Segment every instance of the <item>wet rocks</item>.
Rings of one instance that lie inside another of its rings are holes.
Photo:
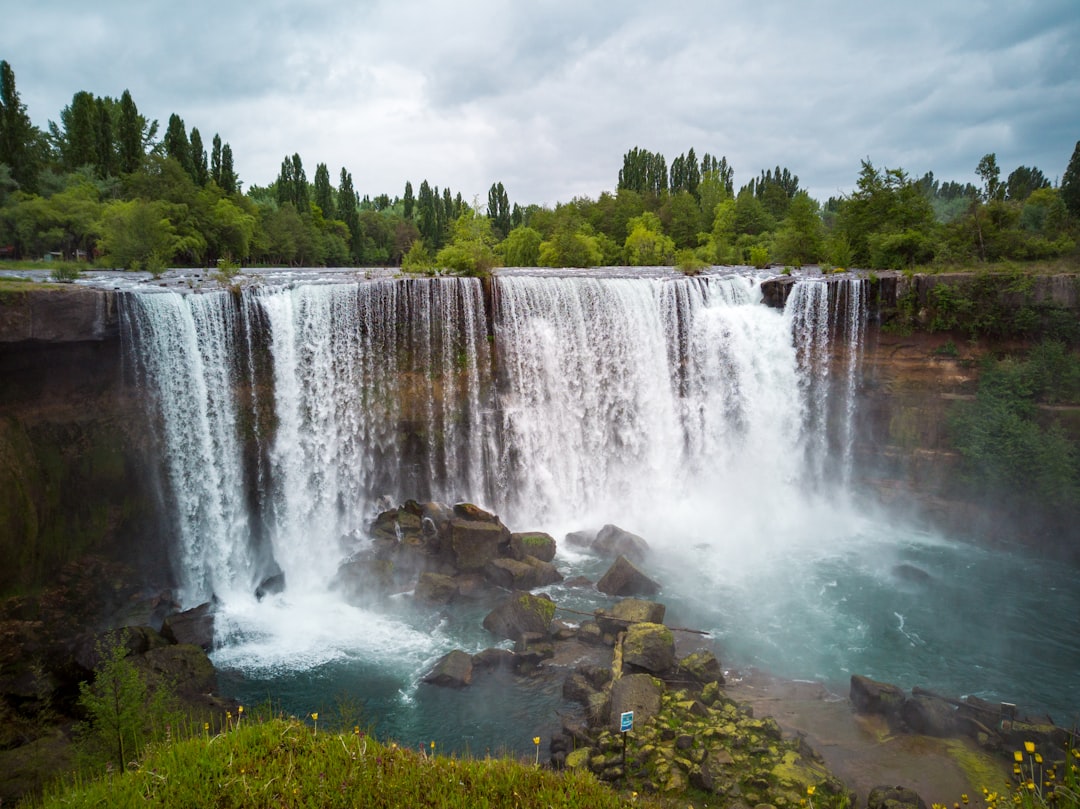
[[[206,651],[213,649],[214,633],[214,621],[213,606],[209,601],[195,607],[167,617],[163,623],[161,633],[171,643],[196,645]]]
[[[625,555],[619,555],[612,565],[596,584],[596,588],[601,592],[611,595],[621,596],[642,595],[653,595],[659,592],[660,586],[637,567]]]
[[[497,637],[515,640],[523,639],[529,632],[542,636],[547,636],[554,616],[555,604],[548,598],[527,593],[519,593],[505,600],[484,618],[482,626]]]
[[[510,544],[511,552],[514,558],[521,560],[530,557],[549,563],[553,560],[556,553],[556,542],[549,534],[542,532],[511,533]]]
[[[612,524],[608,524],[601,528],[592,544],[592,549],[600,555],[613,556],[624,556],[636,563],[642,563],[651,551],[645,540],[639,536]]]
[[[453,650],[439,660],[428,674],[421,678],[423,682],[443,687],[462,688],[470,684],[472,680],[474,664],[472,656],[461,650]]]
[[[867,809],[927,809],[927,805],[915,791],[901,786],[879,786],[870,791],[867,801]]]
[[[675,662],[674,637],[671,630],[661,624],[653,623],[636,623],[628,627],[622,640],[621,648],[623,665],[635,669],[655,674],[661,674],[670,670]]]

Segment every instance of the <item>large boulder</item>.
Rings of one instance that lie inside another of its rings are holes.
[[[140,656],[132,658],[134,664],[141,667],[153,681],[170,685],[176,688],[182,697],[210,694],[217,691],[217,677],[216,672],[205,650],[194,644],[178,644],[153,648]]]
[[[468,521],[485,522],[502,526],[498,516],[475,505],[467,502],[456,503],[452,508],[453,513],[457,518]]]
[[[554,558],[556,551],[556,542],[550,534],[540,532],[511,533],[510,544],[510,553],[516,559],[523,560],[527,557],[532,557],[550,563]]]
[[[528,633],[534,633],[541,636],[547,636],[554,616],[555,608],[554,602],[542,596],[535,596],[529,593],[518,593],[505,600],[483,619],[483,627],[498,637],[516,641],[525,638]]]
[[[622,555],[635,562],[639,563],[645,560],[650,551],[647,542],[639,536],[612,524],[607,524],[597,533],[596,538],[592,545],[593,550],[597,553],[609,556]]]
[[[476,520],[452,519],[449,524],[450,542],[455,566],[457,570],[463,572],[482,571],[488,563],[500,556],[500,547],[509,543],[510,531],[500,523]]]
[[[493,584],[508,589],[529,590],[560,582],[563,577],[552,564],[533,557],[527,557],[521,561],[510,558],[499,558],[491,560],[484,568],[485,575]]]
[[[912,696],[905,701],[901,709],[901,718],[911,731],[928,736],[947,738],[956,735],[958,727],[956,712],[954,708],[942,698],[924,694]]]
[[[632,598],[619,600],[610,610],[598,609],[595,614],[597,622],[600,626],[603,632],[615,634],[635,623],[651,623],[662,624],[666,613],[666,607],[660,603]]]
[[[432,604],[446,604],[452,601],[458,594],[458,585],[454,578],[446,575],[430,572],[425,572],[420,575],[414,590],[414,598]]]
[[[635,726],[640,727],[649,719],[659,713],[664,689],[662,682],[647,674],[632,674],[622,676],[613,682],[610,697],[610,722],[613,729],[618,730],[621,714],[627,711],[633,711]]]
[[[675,662],[674,636],[671,630],[661,624],[651,623],[637,623],[628,627],[622,641],[622,660],[624,665],[655,674],[661,674],[670,670]]]
[[[703,650],[691,654],[679,660],[679,670],[681,674],[701,685],[712,683],[724,684],[724,678],[720,662],[713,653],[707,650]]]
[[[904,691],[898,686],[873,680],[861,675],[851,675],[849,697],[857,712],[861,713],[882,715],[892,720],[899,719],[906,697]]]
[[[596,585],[598,590],[610,595],[620,596],[641,595],[653,595],[659,592],[660,586],[641,571],[625,555],[620,555]]]
[[[174,644],[193,644],[207,651],[213,649],[214,637],[214,619],[213,606],[211,602],[207,602],[200,605],[168,617],[164,621],[162,626],[161,635]]]
[[[443,687],[462,688],[471,684],[473,669],[473,657],[462,650],[453,650],[439,660],[428,674],[421,678],[423,682]]]

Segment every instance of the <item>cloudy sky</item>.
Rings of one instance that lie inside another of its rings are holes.
[[[1004,177],[1017,165],[1037,166],[1053,181],[1062,175],[1080,133],[1080,0],[628,0],[469,0],[141,1],[11,0],[0,14],[0,57],[12,64],[20,96],[35,124],[45,129],[78,90],[117,97],[128,88],[142,113],[164,125],[174,111],[209,144],[215,131],[232,146],[243,186],[273,182],[284,156],[299,151],[310,180],[319,161],[327,163],[335,184],[342,165],[352,172],[359,193],[401,195],[406,180],[428,182],[483,201],[492,182],[503,181],[512,202],[551,204],[614,189],[624,153],[636,145],[673,158],[690,148],[729,158],[737,187],[770,166],[788,167],[818,200],[852,191],[862,158],[918,176],[931,169],[939,179],[978,182],[973,170],[984,153],[995,152]]]

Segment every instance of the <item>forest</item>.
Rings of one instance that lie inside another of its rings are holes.
[[[981,184],[940,181],[930,171],[917,178],[899,167],[878,166],[862,159],[853,192],[821,202],[810,197],[789,167],[762,169],[736,190],[734,169],[725,157],[690,150],[669,160],[662,155],[636,146],[623,155],[614,190],[548,207],[513,202],[502,183],[494,180],[485,199],[466,200],[446,186],[407,182],[400,193],[359,194],[346,166],[333,176],[325,163],[317,163],[310,182],[300,154],[285,155],[275,181],[243,189],[230,144],[215,133],[208,144],[199,129],[172,113],[164,130],[141,114],[127,89],[118,100],[79,90],[44,130],[31,121],[18,95],[13,67],[0,60],[0,259],[85,261],[87,266],[159,272],[173,266],[214,267],[219,265],[400,267],[405,271],[483,274],[498,266],[676,266],[689,273],[710,265],[731,265],[887,269],[1075,258],[1080,230],[1080,140],[1055,184],[1037,167],[1019,166],[1004,176],[994,153],[986,153],[973,169]]]

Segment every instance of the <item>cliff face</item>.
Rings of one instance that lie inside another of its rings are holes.
[[[132,558],[149,563],[145,569],[165,571],[164,554],[157,548],[154,499],[147,460],[152,440],[137,392],[125,384],[115,294],[79,287],[0,293],[0,560],[0,594],[33,590],[48,579],[61,565],[89,553]]]
[[[0,292],[0,560],[0,595],[35,588],[64,563],[89,552],[138,560],[160,582],[169,578],[157,497],[154,432],[137,388],[126,378],[117,294],[83,287]],[[1016,515],[995,511],[993,503],[977,502],[958,477],[959,458],[949,445],[947,422],[951,406],[976,392],[980,356],[1010,344],[1008,336],[974,342],[954,318],[951,330],[929,330],[934,320],[953,316],[940,305],[957,297],[932,290],[949,283],[949,276],[907,278],[895,273],[879,278],[870,299],[871,315],[863,348],[855,449],[859,481],[885,502],[923,516],[929,525],[984,539],[1023,537],[1027,525]],[[1040,317],[1050,313],[1066,324],[1080,322],[1080,286],[1074,276],[1040,278],[1022,291],[993,288],[994,307],[982,311],[983,323],[1031,305]],[[763,285],[767,302],[782,306],[793,280],[780,277]],[[1037,545],[1077,545],[1075,537],[1037,535],[1025,537]],[[974,283],[971,276],[956,276],[952,290]],[[1072,438],[1080,434],[1080,418],[1075,418]]]

